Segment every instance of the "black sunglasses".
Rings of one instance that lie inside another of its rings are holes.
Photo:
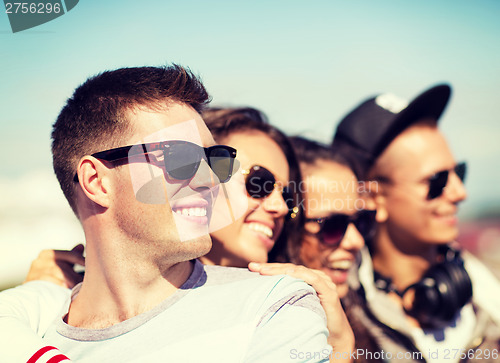
[[[327,246],[332,247],[338,246],[343,239],[349,225],[353,223],[364,239],[370,238],[374,231],[376,223],[375,220],[376,210],[361,210],[353,215],[339,214],[334,214],[326,218],[310,219],[306,219],[306,223],[310,222],[314,222],[318,224],[320,228],[319,232],[315,233],[307,232],[309,234],[317,236],[321,242]]]
[[[236,155],[236,149],[223,145],[217,145],[206,148],[187,141],[173,140],[168,141],[131,145],[112,149],[95,153],[91,155],[98,159],[108,161],[115,161],[127,158],[134,155],[146,155],[146,160],[151,163],[161,165],[170,177],[177,180],[189,180],[196,174],[202,159],[206,160],[208,164],[218,178],[220,182],[225,183],[232,177],[234,162]],[[153,155],[153,151],[162,151],[161,155]],[[78,177],[75,173],[74,181],[78,182]]]
[[[453,169],[448,170],[444,170],[436,173],[427,179],[429,183],[429,191],[427,197],[428,200],[434,199],[442,195],[443,191],[446,186],[448,182],[449,173],[453,170],[463,183],[464,182],[466,174],[467,167],[465,162],[461,162],[456,165]]]
[[[262,199],[268,197],[273,192],[275,188],[279,188],[276,182],[274,174],[264,167],[258,165],[254,165],[248,170],[242,170],[242,174],[246,175],[245,180],[245,184],[246,190],[249,196],[256,199]],[[287,187],[281,187],[282,196],[286,203],[289,210],[294,210],[293,196]]]

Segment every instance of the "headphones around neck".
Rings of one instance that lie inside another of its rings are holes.
[[[464,263],[459,251],[447,246],[441,246],[439,251],[444,257],[444,261],[431,266],[426,272],[420,281],[407,287],[402,291],[398,291],[392,283],[391,279],[383,276],[375,271],[375,286],[380,289],[386,292],[396,292],[402,299],[408,292],[413,291],[413,302],[411,308],[405,310],[407,314],[417,319],[423,327],[433,327],[438,328],[443,327],[449,324],[463,306],[473,297],[472,284],[469,276],[464,267]]]

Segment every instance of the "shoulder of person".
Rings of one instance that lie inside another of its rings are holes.
[[[290,308],[298,312],[297,308],[302,311],[306,310],[317,316],[322,320],[326,320],[324,311],[314,289],[304,281],[285,275],[263,276],[257,273],[249,271],[243,268],[231,268],[216,266],[205,266],[205,270],[207,274],[206,288],[216,287],[218,296],[223,299],[228,299],[239,302],[246,305],[263,319],[266,315],[269,319],[278,312],[283,313]]]
[[[11,300],[28,301],[32,299],[39,301],[49,300],[50,301],[63,301],[67,299],[71,296],[71,290],[47,281],[37,280],[35,281],[31,281],[7,290],[0,292],[0,301],[4,301],[7,299]]]
[[[209,286],[213,285],[234,284],[251,288],[258,288],[292,292],[300,290],[304,290],[315,293],[315,290],[309,285],[302,280],[285,275],[263,276],[256,272],[249,271],[247,268],[243,268],[216,266],[204,266],[207,276],[207,285]]]
[[[488,313],[498,326],[500,326],[500,311],[498,308],[500,305],[500,294],[497,293],[500,291],[500,281],[480,260],[470,253],[464,250],[461,254],[464,261],[464,266],[471,280],[473,289],[473,296],[472,300],[474,304]]]
[[[46,281],[32,281],[22,285],[0,292],[0,319],[6,324],[10,321],[10,332],[28,327],[28,331],[42,336],[54,319],[61,316],[61,314],[69,305],[71,294],[71,290]],[[26,334],[22,335],[27,339]]]

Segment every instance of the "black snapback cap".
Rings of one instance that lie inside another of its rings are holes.
[[[365,176],[378,157],[397,136],[409,126],[421,119],[430,117],[439,120],[449,100],[451,93],[451,87],[446,84],[441,84],[424,91],[409,103],[403,99],[389,93],[376,96],[366,100],[359,105],[346,116],[341,121],[337,127],[333,140],[333,145],[340,147],[352,163],[354,168],[361,176]]]

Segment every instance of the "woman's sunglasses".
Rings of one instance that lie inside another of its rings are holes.
[[[110,162],[128,158],[135,155],[145,155],[148,162],[161,165],[164,169],[169,177],[178,180],[189,180],[196,174],[202,159],[206,161],[221,183],[225,183],[232,177],[234,162],[236,155],[236,150],[231,147],[223,145],[217,145],[205,148],[190,142],[177,140],[168,141],[131,145],[112,149],[92,154],[93,157]],[[78,181],[78,177],[75,173],[74,181]]]
[[[465,162],[461,162],[456,165],[453,169],[448,170],[444,170],[436,173],[427,179],[429,183],[429,191],[427,197],[428,200],[434,199],[442,195],[443,191],[446,186],[448,182],[449,173],[453,170],[463,183],[464,182],[466,174],[467,167]]]
[[[281,189],[282,195],[290,211],[295,209],[293,196],[287,187],[282,187],[277,184],[274,174],[267,169],[259,165],[255,165],[247,170],[242,170],[242,172],[245,176],[245,184],[246,190],[249,196],[256,199],[262,199],[267,197],[277,188]]]
[[[334,214],[326,218],[310,219],[306,219],[306,223],[310,222],[314,222],[318,224],[320,228],[319,232],[315,233],[308,232],[309,234],[317,236],[321,242],[327,246],[332,247],[338,246],[343,239],[349,225],[353,223],[364,239],[370,238],[373,233],[376,224],[375,220],[376,210],[362,210],[353,215],[339,214]]]

